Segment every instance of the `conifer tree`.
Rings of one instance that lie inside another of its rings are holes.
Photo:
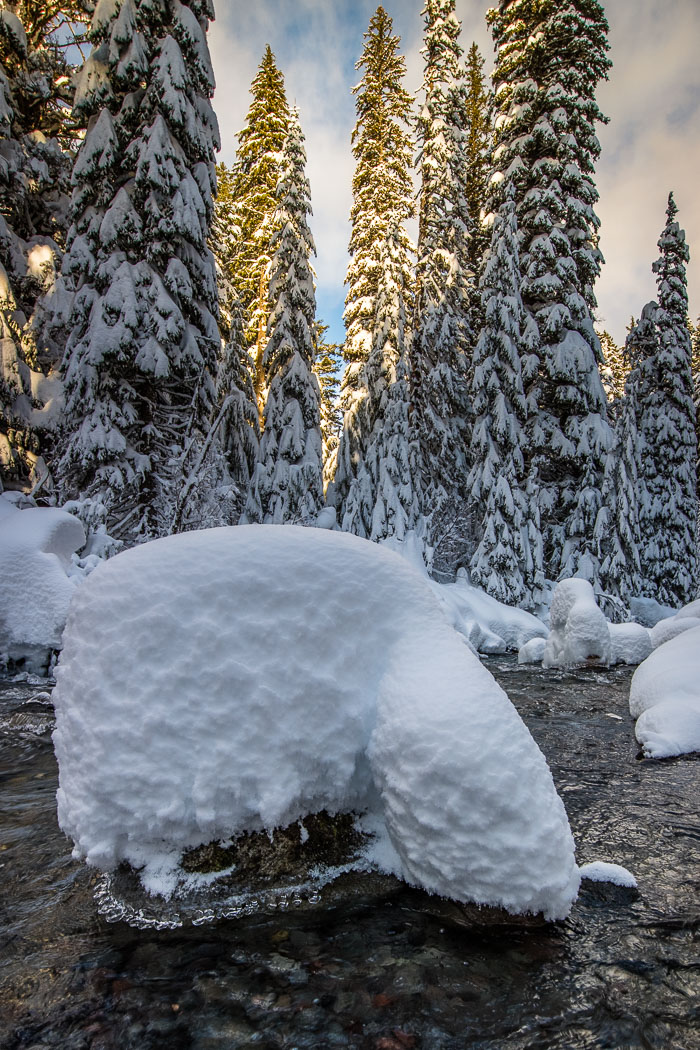
[[[339,399],[340,382],[339,375],[342,358],[340,345],[326,342],[325,334],[329,326],[316,322],[316,350],[314,368],[320,387],[320,411],[324,472],[324,488],[332,481],[336,472],[338,447],[342,430],[342,414],[340,410]]]
[[[507,178],[514,182],[520,241],[521,294],[525,311],[537,322],[539,365],[528,392],[537,404],[529,435],[544,534],[546,573],[552,578],[580,575],[596,583],[598,568],[594,530],[600,506],[603,477],[612,442],[598,366],[601,359],[600,344],[593,327],[594,285],[602,260],[597,243],[598,220],[594,211],[597,195],[592,174],[601,149],[595,133],[596,123],[605,120],[594,98],[598,81],[608,73],[607,23],[599,0],[572,0],[564,6],[556,0],[502,0],[498,9],[488,13],[498,51],[494,75],[496,126],[489,207],[497,208]]]
[[[57,402],[58,380],[45,377],[56,362],[53,354],[45,353],[35,334],[40,297],[51,289],[65,239],[74,127],[69,108],[72,68],[66,57],[67,43],[73,40],[85,17],[81,0],[37,2],[33,0],[20,0],[0,7],[0,287],[0,483],[26,488],[48,476],[44,461],[37,455],[49,448],[56,421],[50,400]]]
[[[370,394],[362,404],[364,430],[369,436],[367,449],[352,478],[342,521],[343,530],[376,541],[392,537],[403,540],[409,531],[415,531],[422,537],[423,529],[419,494],[414,483],[419,473],[418,446],[412,435],[409,414],[410,397],[408,380],[407,335],[407,314],[405,300],[405,275],[402,236],[397,228],[387,237],[380,256],[380,282],[377,292],[371,355],[363,368],[363,380]]]
[[[405,59],[397,52],[401,40],[392,33],[392,20],[381,5],[370,21],[362,55],[356,67],[363,72],[362,80],[353,90],[356,97],[357,121],[352,135],[353,155],[357,161],[353,181],[352,226],[345,315],[346,337],[344,352],[346,367],[341,386],[341,403],[344,419],[333,497],[341,520],[349,488],[367,449],[370,436],[364,425],[375,411],[365,412],[363,405],[369,394],[363,367],[372,349],[379,285],[383,278],[380,260],[388,237],[396,235],[406,307],[410,308],[412,248],[403,224],[413,213],[411,166],[412,143],[408,129],[412,99],[403,86]]]
[[[290,114],[285,91],[283,74],[278,70],[272,49],[268,44],[250,90],[252,100],[244,127],[239,134],[231,188],[234,210],[234,220],[238,230],[232,262],[233,285],[243,311],[246,341],[254,360],[253,382],[261,421],[263,421],[267,381],[263,360],[267,338],[267,327],[270,311],[268,289],[273,237],[277,231],[274,217],[277,209],[276,192],[281,173],[282,153],[289,129]]]
[[[424,9],[425,23],[425,101],[418,120],[418,141],[421,178],[413,334],[411,354],[413,397],[422,468],[422,506],[429,523],[429,542],[432,546],[446,508],[463,508],[467,485],[468,408],[467,401],[467,355],[471,337],[469,317],[470,301],[468,245],[470,239],[465,146],[466,94],[459,41],[460,24],[455,13],[455,0],[428,0]]]
[[[310,259],[315,250],[307,219],[311,212],[309,184],[305,174],[306,159],[303,136],[295,108],[290,119],[290,128],[284,151],[284,164],[276,195],[278,205],[274,220],[277,232],[272,241],[273,253],[269,288],[271,307],[263,366],[270,381],[265,411],[265,424],[260,447],[260,458],[252,483],[252,493],[246,511],[246,520],[254,521],[259,500],[263,523],[313,522],[323,505],[323,473],[319,384],[314,374],[315,292]]]
[[[657,276],[658,302],[646,305],[637,327],[628,337],[638,360],[637,400],[639,441],[641,453],[638,495],[642,594],[672,605],[683,604],[694,598],[697,587],[697,559],[695,543],[697,443],[692,395],[691,346],[687,323],[686,266],[689,256],[684,233],[676,220],[677,207],[671,193],[668,202],[665,227],[658,242],[661,254],[652,267]]]
[[[471,499],[480,512],[477,528],[478,546],[471,560],[470,571],[472,581],[506,604],[536,607],[541,603],[543,579],[538,521],[530,518],[538,509],[528,505],[526,426],[528,407],[524,391],[521,363],[527,338],[525,327],[528,322],[521,302],[517,224],[512,186],[494,221],[490,251],[487,255],[481,284],[485,321],[475,352],[472,391],[475,419],[471,440],[472,471],[469,478]]]
[[[237,326],[242,323],[242,313],[234,282],[234,261],[236,246],[240,233],[236,223],[233,194],[233,171],[222,162],[216,164],[216,174],[217,188],[210,234],[210,248],[215,259],[218,291],[220,323],[223,337],[227,338],[234,322],[234,312]]]
[[[608,409],[611,417],[615,418],[624,396],[625,386],[630,367],[627,355],[624,348],[618,345],[608,331],[604,330],[597,332],[601,344],[603,359],[601,370],[601,376],[608,403]]]
[[[214,185],[214,152],[219,136],[210,101],[214,82],[205,34],[212,13],[209,0],[162,6],[147,0],[124,0],[120,6],[98,5],[89,32],[94,48],[79,78],[74,106],[89,128],[74,169],[73,218],[62,274],[62,294],[57,296],[55,325],[68,327],[65,361],[66,413],[63,453],[57,465],[61,497],[90,496],[104,503],[109,533],[131,541],[163,534],[201,521],[201,501],[210,482],[202,454],[215,397],[214,374],[220,350],[214,261],[207,247]]]
[[[489,121],[490,95],[485,85],[483,69],[484,61],[477,44],[473,42],[467,54],[466,69],[466,184],[465,193],[469,219],[470,239],[468,245],[469,268],[478,282],[485,253],[489,245],[489,231],[484,222],[486,205],[489,169],[490,128]]]

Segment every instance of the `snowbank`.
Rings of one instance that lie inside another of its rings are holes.
[[[650,637],[652,648],[656,648],[682,633],[686,631],[700,626],[700,617],[696,616],[683,615],[679,614],[673,617],[664,619],[658,622],[650,631]]]
[[[680,634],[656,648],[634,673],[630,690],[630,712],[637,721],[635,734],[646,755],[653,758],[663,758],[700,750],[700,625]]]
[[[70,611],[57,677],[55,745],[60,767],[59,823],[76,844],[75,855],[106,871],[125,859],[139,869],[146,888],[162,891],[182,849],[250,831],[286,825],[314,811],[370,810],[387,840],[385,868],[434,893],[558,918],[568,913],[580,883],[568,821],[544,758],[507,697],[450,624],[430,585],[398,556],[380,546],[337,532],[286,526],[243,526],[188,533],[144,544],[100,565],[78,590]]]
[[[652,598],[637,597],[630,600],[630,612],[634,620],[642,625],[650,628],[655,626],[662,619],[674,616],[678,610],[661,604]]]
[[[597,605],[591,584],[584,579],[572,578],[559,582],[554,591],[550,611],[550,630],[542,661],[543,667],[596,666],[608,666],[611,658],[610,631],[605,617]]]
[[[471,586],[466,579],[459,577],[454,584],[442,584],[430,581],[434,591],[445,607],[455,629],[466,637],[478,653],[493,654],[519,650],[532,639],[546,637],[547,629],[541,621],[533,615],[523,610],[505,605],[478,588]]]
[[[653,648],[650,629],[633,622],[619,623],[608,623],[611,647],[610,664],[640,664],[651,652]]]
[[[82,525],[74,516],[56,509],[31,508],[17,511],[14,507],[0,517],[0,649],[16,664],[22,663],[27,670],[45,671],[52,650],[59,648],[69,604],[75,589],[76,580],[69,577],[72,554],[85,544],[85,533]],[[0,499],[0,503],[11,505],[8,500]]]

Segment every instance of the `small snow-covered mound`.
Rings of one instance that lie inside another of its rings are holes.
[[[521,912],[541,910],[549,919],[566,915],[580,883],[568,821],[545,760],[509,700],[448,621],[429,584],[401,558],[379,546],[339,532],[288,526],[246,526],[187,533],[144,544],[100,565],[78,590],[70,612],[57,676],[55,745],[60,769],[58,804],[60,825],[76,841],[75,853],[105,871],[126,860],[142,871],[144,884],[195,845],[290,823],[311,812],[370,811],[393,846],[372,854],[393,859],[393,871],[426,890]]]
[[[611,646],[610,665],[624,664],[640,664],[651,652],[653,647],[649,629],[639,624],[631,622],[617,624],[613,623],[608,624]]]
[[[628,888],[637,888],[637,882],[633,874],[623,867],[617,864],[605,862],[594,862],[583,865],[579,868],[581,878],[596,882],[605,882]]]
[[[700,625],[683,632],[662,644],[638,667],[633,676],[630,689],[630,712],[637,721],[635,732],[637,739],[649,757],[662,758],[700,750]]]
[[[530,640],[520,647],[518,654],[518,664],[524,664],[541,663],[546,646],[546,639],[543,637],[538,637]]]
[[[550,611],[550,630],[542,660],[543,667],[608,666],[611,658],[610,632],[604,615],[597,605],[591,584],[584,579],[572,578],[559,582],[554,591]]]
[[[482,590],[470,585],[466,579],[458,578],[454,584],[441,584],[431,581],[434,591],[444,604],[456,630],[465,636],[476,651],[485,654],[492,654],[517,651],[533,638],[546,638],[547,630],[543,623],[533,615],[521,609],[505,605]]]
[[[649,631],[652,648],[657,648],[686,631],[700,626],[700,616],[679,615],[661,620]]]
[[[77,582],[68,575],[71,568],[71,555],[85,544],[85,533],[82,525],[74,516],[59,510],[48,508],[29,508],[18,511],[14,509],[0,518],[0,648],[15,662],[23,661],[27,669],[44,670],[52,649],[59,648],[69,604]]]

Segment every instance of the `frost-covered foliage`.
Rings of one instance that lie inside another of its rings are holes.
[[[641,594],[672,605],[688,601],[697,592],[697,560],[695,538],[696,514],[696,471],[697,441],[692,393],[691,346],[687,325],[686,265],[689,255],[684,233],[675,219],[677,208],[671,194],[668,203],[666,224],[659,241],[660,256],[653,266],[657,279],[659,302],[647,304],[628,341],[636,366],[632,376],[636,397],[639,458],[637,499],[639,515],[641,578]]]
[[[233,195],[233,171],[223,163],[216,163],[216,194],[210,232],[209,245],[215,260],[218,292],[220,326],[223,337],[227,338],[234,320],[234,313],[241,314],[241,309],[234,283],[234,261],[236,246],[240,231],[236,223]]]
[[[479,508],[479,523],[475,532],[479,544],[470,561],[471,580],[504,603],[539,606],[543,584],[542,553],[537,504],[529,498],[527,471],[528,453],[526,431],[528,408],[523,385],[523,361],[527,369],[526,340],[532,332],[532,323],[525,313],[521,301],[517,224],[512,187],[494,220],[491,244],[480,284],[485,320],[474,355],[472,390],[474,423],[471,440],[472,468],[469,479],[471,501]]]
[[[410,399],[406,321],[406,293],[401,234],[396,228],[389,236],[380,255],[380,281],[377,291],[372,351],[362,370],[362,386],[366,394],[359,407],[357,419],[366,438],[366,446],[356,463],[343,460],[349,449],[348,441],[341,441],[339,464],[344,476],[352,477],[343,507],[342,528],[364,538],[379,540],[392,536],[402,541],[408,531],[422,532],[420,502],[415,482],[419,474],[419,450],[409,416]]]
[[[320,421],[323,451],[323,466],[324,490],[334,478],[336,471],[338,450],[343,421],[339,402],[340,376],[342,359],[341,348],[338,344],[326,342],[325,336],[328,326],[316,321],[316,344],[314,370],[319,383],[320,393]]]
[[[515,185],[520,244],[521,295],[526,313],[536,321],[538,366],[525,388],[538,406],[529,430],[544,541],[545,570],[552,579],[578,574],[597,582],[598,570],[594,528],[600,506],[604,467],[612,442],[606,415],[606,402],[598,368],[602,350],[591,319],[595,303],[593,287],[602,259],[597,244],[598,219],[593,208],[598,197],[592,174],[601,149],[594,126],[604,119],[595,100],[596,84],[607,75],[607,24],[599,0],[574,0],[562,6],[557,0],[513,0],[488,13],[498,51],[494,75],[496,116],[490,206],[494,211],[509,180]]]
[[[128,860],[152,892],[172,891],[182,850],[202,843],[289,824],[313,812],[368,812],[376,836],[357,866],[389,871],[432,893],[558,918],[567,914],[580,884],[568,822],[545,760],[508,698],[451,626],[429,584],[394,552],[344,533],[287,526],[244,526],[171,536],[130,550],[99,567],[79,589],[70,612],[54,695],[57,723],[54,739],[60,769],[59,822],[88,863],[106,871]]]
[[[291,115],[289,134],[285,144],[283,166],[277,189],[277,208],[273,220],[277,231],[271,242],[272,257],[269,287],[270,311],[263,364],[268,384],[268,389],[258,463],[251,484],[251,497],[246,508],[245,520],[276,524],[313,521],[323,505],[323,468],[320,423],[320,389],[313,369],[315,350],[315,289],[310,259],[316,250],[307,220],[311,212],[309,183],[305,175],[306,158],[303,135],[296,108]]]
[[[638,667],[632,679],[630,690],[630,713],[636,720],[635,734],[647,757],[664,758],[686,753],[700,751],[700,698],[698,692],[698,681],[700,677],[700,626],[684,632],[661,645]]]
[[[610,333],[606,330],[596,331],[600,340],[602,353],[601,376],[608,403],[608,411],[611,418],[616,420],[624,396],[625,384],[631,368],[629,357],[624,347],[617,344]]]
[[[402,272],[400,283],[405,297],[410,295],[412,268],[412,247],[403,223],[413,215],[413,190],[410,172],[412,145],[408,129],[412,99],[403,86],[405,59],[398,54],[399,38],[392,34],[392,19],[380,6],[370,21],[358,70],[363,70],[362,81],[353,89],[356,96],[357,120],[352,136],[353,154],[356,160],[351,217],[350,259],[346,282],[349,286],[344,317],[347,331],[344,352],[346,366],[341,387],[341,403],[344,419],[333,497],[342,518],[349,487],[367,450],[370,434],[366,427],[369,417],[363,407],[368,391],[363,366],[372,352],[379,286],[382,279],[380,258],[388,237],[398,236],[398,263]],[[404,302],[404,308],[410,310],[410,299]]]
[[[275,218],[277,207],[276,192],[282,169],[282,153],[289,130],[290,113],[285,92],[284,79],[268,44],[250,90],[252,100],[244,127],[239,133],[235,162],[233,166],[231,190],[233,217],[237,230],[231,261],[231,274],[233,286],[242,307],[245,338],[254,360],[254,387],[262,426],[267,386],[267,380],[263,358],[265,352],[270,305],[268,290],[270,265],[273,253],[272,240],[278,229]]]
[[[611,644],[609,628],[605,617],[596,602],[593,588],[587,580],[578,578],[561,580],[555,588],[550,609],[550,630],[542,660],[543,667],[594,666],[608,666],[611,659]]]
[[[68,329],[65,357],[66,413],[63,452],[56,468],[63,498],[100,494],[108,512],[108,529],[119,538],[145,538],[198,522],[220,466],[202,459],[209,419],[215,401],[214,374],[220,350],[214,261],[207,245],[215,181],[214,152],[219,136],[210,101],[214,82],[205,33],[212,13],[209,0],[162,5],[146,0],[125,0],[118,6],[104,0],[96,7],[90,31],[93,51],[79,74],[74,107],[90,126],[74,167],[73,220],[54,309],[54,326]]]
[[[466,186],[465,191],[469,220],[470,237],[468,247],[469,269],[474,276],[475,287],[481,272],[483,258],[489,243],[489,230],[485,223],[485,214],[489,173],[491,138],[491,97],[486,85],[483,71],[484,61],[477,44],[473,42],[467,54],[466,65],[466,95],[465,99],[466,115]],[[480,300],[477,294],[472,317],[472,328],[477,333],[480,326],[474,320],[479,317]]]
[[[431,519],[436,518],[436,530],[445,505],[463,503],[466,494],[469,414],[467,391],[467,363],[471,341],[470,304],[473,276],[469,271],[470,220],[467,199],[467,123],[466,86],[459,42],[460,23],[455,13],[455,0],[427,0],[425,8],[424,83],[425,99],[417,121],[417,138],[420,173],[419,217],[414,313],[411,355],[414,423],[420,448],[422,502],[428,525],[428,543],[435,544]]]
[[[41,296],[52,287],[66,232],[73,124],[69,115],[71,69],[61,42],[79,29],[78,21],[84,18],[84,5],[78,0],[63,3],[22,0],[0,8],[0,481],[6,485],[28,489],[48,476],[41,454],[49,450],[60,401],[55,375],[46,380],[56,357],[36,339],[37,309]]]

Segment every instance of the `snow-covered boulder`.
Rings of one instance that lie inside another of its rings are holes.
[[[611,658],[610,632],[606,618],[597,605],[591,584],[584,579],[572,578],[559,582],[554,591],[550,611],[550,631],[543,656],[543,667],[601,666],[608,666]]]
[[[72,555],[85,544],[85,533],[82,525],[74,516],[59,510],[48,508],[33,508],[18,510],[14,509],[0,517],[0,648],[12,662],[29,670],[41,672],[46,669],[52,650],[59,648],[68,609],[77,581],[69,576],[72,565]]]
[[[673,638],[686,631],[700,626],[700,617],[687,615],[683,615],[679,614],[673,617],[664,619],[658,622],[650,631],[650,638],[653,649],[657,648]]]
[[[663,758],[700,750],[700,626],[683,632],[656,648],[634,673],[630,689],[630,713],[637,719],[635,734],[646,755],[653,758]]]
[[[651,652],[653,648],[650,629],[633,622],[619,623],[608,623],[611,646],[610,665],[626,664],[632,665],[641,663]]]
[[[538,618],[524,610],[503,604],[484,591],[469,584],[467,578],[459,577],[454,584],[442,584],[430,581],[434,591],[446,608],[451,621],[456,630],[465,636],[478,653],[491,654],[517,651],[533,638],[546,638],[547,629]]]
[[[243,833],[287,825],[312,812],[367,811],[378,836],[372,849],[375,865],[435,894],[559,918],[568,913],[580,883],[567,817],[544,758],[508,698],[452,626],[426,579],[393,552],[345,533],[289,526],[245,526],[186,533],[142,545],[101,564],[79,589],[72,604],[57,672],[55,745],[60,767],[59,824],[75,842],[75,855],[106,871],[126,860],[140,870],[145,887],[163,892],[184,849]]]
[[[521,646],[518,652],[518,664],[526,664],[541,663],[546,646],[546,640],[543,636],[532,639]]]
[[[650,628],[654,626],[661,620],[675,615],[677,610],[671,607],[663,605],[651,598],[641,597],[630,598],[630,612],[634,621],[642,625]]]

